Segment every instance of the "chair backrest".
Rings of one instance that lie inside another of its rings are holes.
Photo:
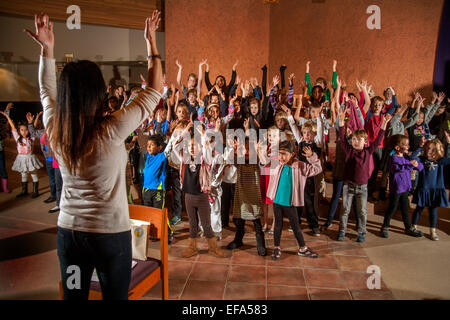
[[[138,205],[129,204],[129,213],[130,219],[132,219],[150,222],[149,235],[152,238],[156,238],[160,240],[161,258],[161,262],[167,261],[168,251],[167,245],[168,241],[167,210],[166,208],[162,209]]]

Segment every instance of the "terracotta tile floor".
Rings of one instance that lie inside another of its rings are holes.
[[[175,227],[177,240],[169,247],[169,298],[185,300],[212,299],[238,300],[257,299],[283,300],[348,299],[394,299],[392,294],[382,280],[380,290],[368,290],[366,282],[370,275],[366,273],[366,269],[371,263],[361,245],[349,239],[341,243],[334,240],[337,226],[333,226],[319,237],[313,237],[308,228],[303,230],[306,243],[321,256],[317,259],[305,258],[297,255],[298,248],[293,233],[287,231],[287,224],[285,225],[282,236],[282,255],[280,260],[272,261],[273,236],[266,233],[267,257],[258,256],[254,231],[251,224],[246,225],[247,232],[244,238],[245,246],[231,251],[224,248],[234,237],[234,225],[223,230],[223,239],[218,243],[230,256],[222,259],[208,255],[206,240],[201,238],[199,245],[200,254],[187,259],[181,258],[181,252],[187,244],[188,224],[183,217],[183,222]],[[157,284],[142,299],[160,299],[161,286]]]

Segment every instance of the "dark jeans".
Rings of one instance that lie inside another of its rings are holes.
[[[180,183],[180,179],[179,170],[176,169],[169,166],[167,170],[167,189],[171,188],[173,194],[172,213],[172,218],[175,217],[181,218],[182,210],[182,193]]]
[[[382,228],[385,229],[389,228],[391,219],[396,211],[399,204],[401,210],[403,222],[406,230],[411,228],[411,222],[409,216],[409,201],[408,196],[409,192],[405,192],[398,194],[389,194],[389,206],[385,214],[384,220]]]
[[[7,179],[8,177],[6,169],[5,159],[5,155],[3,150],[1,151],[0,152],[0,174],[1,178]]]
[[[228,226],[229,224],[229,219],[231,204],[234,198],[235,188],[235,184],[227,183],[222,181],[221,185],[222,189],[221,204],[221,220],[222,226]]]
[[[60,204],[61,195],[63,184],[63,182],[60,170],[59,168],[55,168],[55,180],[56,198],[56,205],[59,206]]]
[[[214,237],[214,233],[211,226],[210,206],[209,202],[208,195],[203,193],[199,195],[195,195],[187,193],[185,193],[185,201],[186,209],[189,221],[189,228],[190,238],[198,238],[199,220],[198,222],[199,218],[206,238],[210,238]]]
[[[333,178],[333,192],[330,205],[329,211],[328,213],[327,224],[331,224],[337,209],[339,202],[340,197],[342,193],[342,189],[343,187],[344,181]]]
[[[302,232],[300,228],[300,224],[298,220],[297,211],[296,207],[288,207],[280,205],[273,203],[274,213],[275,224],[274,229],[274,246],[279,248],[280,244],[283,224],[283,216],[288,218],[299,246],[304,248],[305,244]]]
[[[111,233],[105,234],[84,232],[71,230],[58,227],[57,238],[57,253],[59,258],[64,300],[88,300],[91,279],[94,268],[96,269],[100,283],[104,300],[128,300],[128,292],[131,276],[132,250],[131,245],[131,232],[127,231],[118,233]],[[79,272],[73,271],[71,266],[79,267]],[[72,285],[77,284],[77,281],[80,286],[70,287]],[[74,280],[79,276],[79,281]]]
[[[51,197],[55,199],[57,198],[56,193],[55,171],[57,169],[53,168],[52,161],[46,161],[46,168],[49,179],[50,189],[50,193]]]
[[[165,200],[165,190],[144,189],[142,193],[143,205],[146,206],[160,209],[164,208]]]
[[[371,176],[370,177],[368,183],[368,196],[371,196],[376,189],[376,182],[381,163],[383,153],[383,149],[381,148],[377,148],[373,154],[374,165],[374,169]]]
[[[437,222],[437,208],[435,207],[428,207],[429,217],[430,228],[436,228]],[[413,224],[416,225],[418,224],[419,218],[421,214],[425,207],[421,207],[417,206],[413,213]]]
[[[304,195],[304,206],[306,213],[306,217],[308,224],[311,229],[318,228],[318,217],[316,211],[315,213],[314,204],[315,188],[314,177],[308,177],[305,184]],[[301,223],[302,209],[303,207],[297,207],[298,219],[299,223]]]

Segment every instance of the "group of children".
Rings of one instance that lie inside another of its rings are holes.
[[[197,254],[197,240],[200,234],[207,239],[210,253],[217,257],[226,257],[227,253],[218,247],[217,240],[221,239],[222,228],[228,227],[230,210],[236,230],[234,240],[227,245],[227,250],[242,247],[246,221],[251,220],[255,228],[258,255],[266,256],[265,232],[274,233],[273,260],[281,259],[280,242],[284,217],[288,218],[299,247],[298,254],[310,258],[319,257],[305,243],[300,226],[303,207],[309,227],[316,236],[330,227],[342,195],[338,241],[344,241],[350,210],[354,210],[357,226],[357,242],[365,242],[367,216],[366,209],[367,201],[385,200],[389,189],[389,201],[380,235],[387,238],[391,218],[400,204],[406,234],[416,237],[424,235],[416,228],[423,208],[428,207],[432,240],[439,240],[436,231],[438,207],[449,207],[444,178],[445,166],[449,164],[450,123],[444,103],[445,95],[433,93],[432,102],[427,106],[417,92],[411,106],[399,104],[394,89],[389,87],[383,92],[384,98],[376,95],[366,81],[356,83],[358,94],[351,93],[337,74],[337,61],[333,62],[332,85],[321,77],[312,84],[307,61],[305,79],[298,94],[294,94],[294,74],[289,75],[287,89],[285,82],[285,66],[280,67],[280,75],[275,75],[268,91],[267,84],[267,66],[262,67],[262,84],[255,77],[243,82],[236,73],[238,62],[234,64],[230,83],[220,74],[211,84],[208,61],[199,63],[199,75],[189,74],[186,86],[182,82],[182,65],[177,61],[178,68],[177,85],[165,86],[163,99],[153,114],[124,141],[129,154],[127,173],[129,202],[159,208],[166,207],[166,192],[172,190],[171,219],[168,223],[170,243],[174,237],[174,226],[180,223],[183,203],[189,220],[189,243],[181,256],[188,257]],[[39,194],[36,170],[44,166],[32,153],[32,144],[35,138],[40,139],[51,187],[51,197],[44,202],[56,201],[60,195],[62,183],[58,176],[44,130],[36,130],[33,115],[27,115],[28,125],[19,125],[18,131],[6,113],[1,112],[9,121],[19,154],[12,169],[22,173],[23,190],[19,197],[27,194],[27,172],[33,177],[33,198]],[[106,93],[105,115],[126,107],[141,91],[142,87],[125,88],[119,87]],[[333,192],[330,203],[326,200],[324,169],[332,167],[333,177]],[[325,199],[329,205],[326,223],[319,226],[319,203]],[[336,156],[331,158],[328,147],[330,130],[336,130]],[[409,215],[409,195],[416,205],[411,222]],[[374,196],[380,170],[382,172],[378,200]],[[202,96],[203,78],[208,93]],[[429,125],[430,121],[438,121],[433,130]],[[271,225],[268,218],[270,210],[274,217]]]

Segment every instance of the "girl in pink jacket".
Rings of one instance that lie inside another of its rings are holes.
[[[273,201],[275,225],[274,232],[274,249],[272,259],[276,260],[280,259],[281,253],[280,243],[283,223],[283,215],[288,218],[299,246],[298,255],[313,258],[317,258],[319,255],[306,246],[299,224],[296,207],[304,206],[304,189],[307,178],[316,175],[322,171],[320,160],[314,152],[308,147],[303,148],[303,154],[307,159],[309,163],[302,162],[295,158],[295,152],[293,144],[287,140],[279,144],[279,162],[275,170],[275,174],[271,175],[267,192],[267,196]]]

